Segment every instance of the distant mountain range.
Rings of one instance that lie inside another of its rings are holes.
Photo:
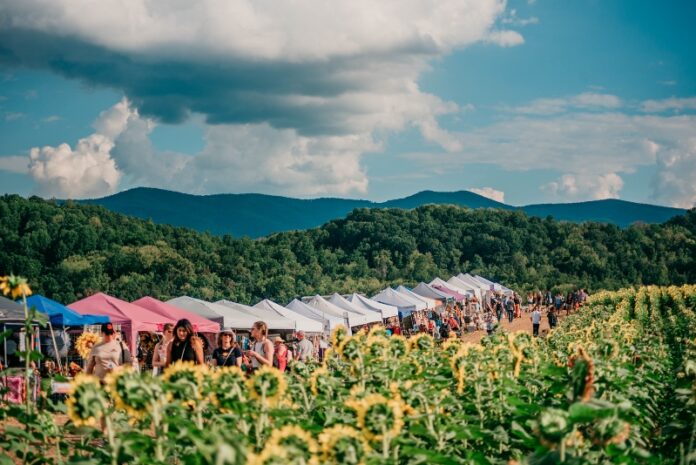
[[[316,227],[330,220],[343,217],[355,208],[397,208],[410,209],[429,204],[447,204],[473,208],[490,208],[525,211],[530,216],[544,217],[551,216],[556,219],[576,222],[593,221],[611,223],[625,227],[635,222],[662,223],[677,215],[684,214],[686,210],[611,199],[577,203],[532,205],[516,207],[495,201],[468,191],[446,192],[423,191],[408,197],[379,203],[363,200],[341,199],[337,198],[301,199],[259,194],[223,194],[199,196],[151,188],[136,188],[103,198],[79,201],[79,203],[101,205],[115,212],[152,220],[156,223],[182,226],[201,231],[207,231],[215,235],[230,234],[236,237],[247,236],[255,238],[282,231],[306,229]]]

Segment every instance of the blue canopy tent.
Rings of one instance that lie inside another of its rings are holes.
[[[55,301],[40,295],[33,295],[27,298],[27,306],[36,308],[36,310],[49,316],[51,324],[57,326],[72,326],[95,325],[109,322],[109,317],[101,315],[83,315]]]

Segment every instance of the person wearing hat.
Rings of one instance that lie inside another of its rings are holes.
[[[117,367],[123,365],[131,364],[131,355],[127,347],[121,342],[116,340],[115,335],[115,331],[112,323],[105,323],[101,325],[102,341],[93,347],[88,358],[86,373],[96,375],[102,382],[105,377]]]
[[[241,368],[242,360],[242,352],[235,340],[235,335],[233,331],[229,330],[224,330],[219,333],[217,343],[218,347],[212,352],[212,365],[217,367],[230,366],[236,366]]]
[[[280,336],[276,336],[273,340],[274,346],[274,355],[273,366],[284,372],[286,370],[288,358],[288,349],[283,340]]]

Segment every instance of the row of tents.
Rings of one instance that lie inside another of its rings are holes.
[[[98,293],[65,306],[42,296],[29,296],[28,303],[48,318],[52,326],[78,326],[100,324],[108,321],[120,327],[131,349],[135,350],[138,332],[160,332],[165,323],[174,323],[180,319],[185,318],[191,321],[196,331],[203,333],[217,333],[222,328],[249,330],[255,321],[264,320],[273,331],[302,331],[316,334],[329,332],[338,325],[353,327],[377,323],[397,316],[404,317],[415,311],[436,310],[453,301],[463,301],[469,297],[475,297],[481,302],[489,291],[512,293],[509,289],[478,276],[460,274],[445,281],[437,277],[429,283],[420,283],[412,289],[401,286],[385,289],[370,298],[356,293],[346,296],[337,294],[296,299],[284,306],[267,299],[252,306],[225,300],[210,302],[187,296],[178,297],[164,302],[151,297],[144,297],[133,302],[128,302],[102,293]],[[23,307],[5,298],[0,304],[0,324],[21,323],[24,319]]]

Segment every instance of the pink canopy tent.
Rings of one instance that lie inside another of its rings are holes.
[[[147,296],[132,302],[133,304],[147,309],[162,316],[175,319],[175,320],[188,319],[191,323],[195,331],[203,333],[218,333],[220,330],[220,324],[207,319],[201,316],[148,296]]]
[[[438,290],[439,291],[452,296],[455,300],[460,301],[460,302],[465,300],[466,296],[445,286],[431,285],[433,288]]]
[[[176,319],[158,314],[139,306],[102,293],[98,293],[68,305],[69,308],[83,314],[108,315],[113,324],[121,326],[121,331],[126,335],[131,353],[135,354],[136,342],[139,331],[154,332],[160,330],[164,323],[176,324]]]

